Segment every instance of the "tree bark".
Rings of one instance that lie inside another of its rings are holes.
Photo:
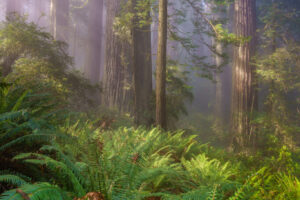
[[[159,0],[159,17],[158,38],[157,60],[156,71],[156,125],[161,127],[162,128],[166,129],[167,128],[166,111],[166,62],[167,40],[167,0]]]
[[[51,0],[51,31],[53,35],[56,40],[60,40],[66,42],[68,42],[69,30],[69,0]]]
[[[232,126],[235,136],[233,142],[233,146],[243,148],[252,147],[254,143],[254,134],[253,129],[250,123],[252,113],[256,107],[256,99],[257,97],[255,87],[255,67],[251,64],[255,51],[256,14],[255,7],[256,0],[235,0],[235,34],[240,37],[250,37],[250,41],[244,42],[234,48],[234,58],[233,85],[232,108]]]
[[[85,70],[85,74],[90,81],[94,84],[95,84],[99,83],[100,75],[101,62],[102,44],[102,32],[103,22],[102,24],[103,18],[103,0],[89,0],[89,14],[88,35],[88,45],[86,55]]]
[[[145,125],[149,126],[151,123],[151,110],[152,84],[152,72],[151,37],[151,24],[144,24],[141,28],[140,20],[142,20],[138,18],[136,6],[137,0],[133,0],[133,11],[135,15],[134,20],[132,32],[133,59],[134,88],[134,103],[135,123],[138,125]],[[148,13],[148,19],[150,19],[150,13]]]
[[[128,41],[123,40],[115,33],[114,28],[114,22],[116,17],[120,14],[121,8],[121,4],[120,0],[111,0],[106,5],[107,9],[106,22],[106,56],[104,69],[103,82],[103,96],[102,100],[104,104],[110,108],[114,108],[121,112],[133,112],[133,104],[132,69],[132,56],[131,54],[132,50],[131,46]]]

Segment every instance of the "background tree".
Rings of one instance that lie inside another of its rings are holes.
[[[112,0],[106,2],[107,13],[106,20],[106,55],[103,78],[103,103],[110,108],[115,109],[122,112],[133,112],[133,108],[132,65],[132,49],[128,39],[130,38],[130,30],[126,27],[122,30],[122,34],[116,30],[117,24],[120,24],[120,18],[117,18],[121,15],[122,7],[122,2],[118,0]]]
[[[51,0],[51,31],[55,39],[63,41],[68,42],[69,24],[69,0]]]
[[[103,0],[89,0],[88,5],[89,14],[88,19],[88,33],[86,57],[85,68],[85,74],[90,81],[95,84],[99,82],[100,77],[101,57],[102,50],[103,20]]]
[[[216,131],[222,131],[226,125],[226,124],[230,122],[227,117],[228,109],[230,106],[230,98],[228,94],[230,94],[231,86],[230,87],[231,69],[230,63],[231,57],[231,46],[227,43],[221,40],[217,37],[213,37],[212,41],[213,39],[214,58],[217,71],[215,74],[215,105],[214,109],[215,119],[215,125]],[[233,4],[225,1],[215,1],[211,3],[212,9],[212,21],[216,27],[223,26],[231,32],[232,31],[231,24],[232,19],[231,15],[233,11]]]
[[[159,0],[159,17],[158,38],[157,56],[156,71],[156,125],[161,127],[162,128],[166,128],[167,124],[166,123],[166,66],[167,60],[166,56],[167,44],[167,19],[168,15],[167,10],[167,0]]]
[[[151,43],[151,21],[150,17],[151,1],[147,0],[132,0],[132,5],[134,17],[132,31],[133,60],[134,91],[135,123],[139,125],[143,124],[146,125],[150,125],[152,116],[151,108],[152,90],[152,66]]]

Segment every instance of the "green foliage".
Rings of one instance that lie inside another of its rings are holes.
[[[28,195],[32,193],[31,199],[38,198],[49,195],[49,192],[54,192],[53,196],[59,195],[63,190],[49,184],[44,184],[30,185],[27,176],[32,177],[32,181],[42,181],[46,180],[53,183],[58,184],[63,188],[79,196],[83,196],[85,192],[79,181],[83,179],[76,175],[76,171],[70,163],[63,153],[55,156],[51,154],[47,155],[49,147],[44,145],[49,145],[57,140],[64,141],[68,136],[62,134],[57,131],[53,122],[53,117],[58,115],[50,112],[54,106],[48,105],[51,100],[50,96],[36,95],[19,87],[15,88],[15,85],[11,85],[0,88],[0,97],[2,100],[0,106],[0,170],[8,170],[10,171],[1,173],[0,180],[1,189],[9,189],[15,186],[21,186],[22,190],[28,191]],[[11,191],[4,193],[2,198],[7,195],[7,198],[21,198],[17,191]],[[38,151],[40,153],[28,153]],[[51,159],[50,155],[55,157]]]
[[[201,154],[194,158],[193,158],[189,161],[183,160],[182,163],[185,168],[193,179],[198,182],[204,183],[209,186],[213,185],[217,185],[221,183],[225,183],[231,176],[235,174],[234,170],[229,168],[229,163],[225,163],[224,165],[221,165],[220,161],[219,161],[215,159],[210,160],[204,155],[206,154]]]
[[[300,130],[299,118],[300,114],[295,108],[299,107],[299,102],[297,102],[300,92],[299,78],[300,74],[299,46],[292,45],[285,48],[278,48],[271,54],[257,61],[257,73],[259,76],[261,83],[265,84],[269,89],[268,93],[265,99],[265,108],[264,113],[260,113],[253,122],[259,126],[260,130],[261,146],[267,144],[272,145],[277,144],[294,146],[293,138],[297,137]]]
[[[254,161],[262,157],[243,162],[249,171],[239,166],[239,158],[235,159],[208,146],[197,143],[195,135],[185,136],[184,131],[164,132],[158,129],[132,128],[123,128],[107,130],[95,127],[95,122],[83,120],[75,121],[70,118],[63,123],[58,124],[59,128],[52,127],[57,133],[49,132],[49,127],[42,124],[33,126],[24,126],[26,130],[22,129],[22,125],[32,118],[31,109],[25,107],[27,99],[22,93],[18,93],[20,98],[15,97],[18,107],[28,111],[24,114],[17,109],[13,112],[6,112],[0,119],[21,128],[18,130],[26,131],[26,136],[39,135],[39,130],[47,131],[49,136],[56,136],[51,139],[42,135],[36,140],[21,140],[17,144],[23,148],[4,148],[7,154],[1,169],[16,171],[20,173],[5,172],[0,174],[0,184],[6,188],[0,199],[21,199],[24,194],[33,199],[70,199],[83,196],[90,191],[98,191],[107,199],[146,199],[157,198],[170,200],[177,199],[195,200],[200,199],[206,200],[241,199],[294,199],[299,197],[299,180],[293,174],[297,167],[294,163],[292,155],[288,148],[284,148],[278,151],[278,156],[261,163]],[[3,148],[12,141],[25,137],[21,135],[15,138],[5,137],[6,141],[0,147]],[[0,124],[1,130],[9,130],[4,123]],[[30,180],[19,173],[31,176]],[[70,136],[63,136],[60,132],[66,133]],[[12,163],[18,163],[18,166],[13,166]],[[251,170],[250,165],[256,166]],[[33,150],[32,145],[38,147]],[[36,127],[33,131],[30,127]],[[19,189],[11,189],[17,186]],[[25,147],[28,143],[30,148]]]
[[[19,186],[26,184],[27,182],[20,177],[15,175],[9,174],[3,174],[5,175],[0,175],[0,182],[3,183],[7,183],[12,185]]]
[[[192,87],[188,85],[189,72],[185,70],[182,69],[183,67],[179,65],[176,61],[172,60],[168,60],[167,71],[166,83],[167,103],[167,116],[169,127],[170,128],[176,128],[171,126],[176,123],[175,122],[179,120],[180,115],[184,114],[187,115],[186,104],[192,102],[193,98]]]
[[[70,200],[72,199],[66,192],[62,190],[58,187],[54,185],[52,185],[48,183],[39,183],[35,184],[27,184],[20,187],[19,189],[7,191],[8,192],[3,193],[0,199],[3,200],[11,199],[16,200],[25,200],[24,196],[28,198],[30,198],[30,200],[41,200],[39,199],[47,200],[51,200],[55,199],[60,200]]]
[[[0,38],[0,65],[8,82],[14,82],[38,93],[42,91],[49,93],[56,98],[56,102],[60,102],[61,105],[68,106],[79,109],[83,109],[85,104],[88,105],[92,100],[87,96],[88,92],[97,91],[97,88],[89,84],[78,72],[70,71],[69,68],[73,64],[72,58],[67,55],[67,44],[63,42],[54,40],[54,38],[48,33],[33,23],[27,23],[25,19],[19,16],[13,16],[8,21],[1,23]]]
[[[292,0],[282,1],[275,1],[263,0],[260,5],[258,14],[259,22],[259,43],[260,55],[256,57],[255,62],[257,68],[257,72],[259,84],[263,85],[263,91],[265,94],[263,100],[264,105],[262,113],[258,113],[256,119],[252,122],[258,129],[258,147],[264,151],[273,151],[280,148],[284,145],[295,148],[300,130],[299,117],[300,117],[298,109],[299,105],[300,88],[299,81],[300,71],[299,48],[299,40],[298,36],[300,32],[297,17],[299,13],[299,3]]]
[[[86,174],[84,177],[88,177],[88,187],[90,191],[98,190],[108,199],[142,199],[148,197],[161,197],[164,199],[171,199],[178,198],[191,199],[190,196],[201,192],[209,197],[218,188],[215,193],[221,194],[228,190],[234,190],[233,182],[229,180],[234,171],[228,167],[229,163],[222,164],[217,159],[210,160],[203,154],[194,158],[193,156],[205,151],[205,146],[198,143],[195,139],[196,136],[183,137],[183,132],[167,133],[162,132],[158,129],[146,130],[142,128],[135,129],[131,128],[121,128],[117,130],[105,131],[91,129],[87,123],[84,127],[77,125],[78,128],[72,129],[73,134],[80,138],[79,142],[76,146],[67,144],[64,148],[67,152],[73,152],[80,162],[78,163]],[[198,172],[193,171],[191,166],[197,167],[202,161],[205,162],[202,168]],[[194,178],[194,173],[198,173],[201,179]],[[183,193],[175,198],[176,193]],[[214,173],[213,170],[219,170],[219,173]],[[219,181],[214,183],[214,179]]]

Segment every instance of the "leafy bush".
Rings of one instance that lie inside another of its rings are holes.
[[[100,93],[99,88],[93,86],[78,72],[69,70],[73,63],[72,58],[67,53],[67,44],[61,41],[57,41],[47,32],[33,23],[27,23],[25,19],[19,16],[13,16],[8,21],[1,23],[0,38],[0,67],[2,70],[3,74],[9,82],[13,82],[31,89],[36,93],[47,92],[56,97],[56,101],[64,105],[64,107],[69,106],[78,109],[87,109],[86,105],[91,105],[93,99],[88,97],[90,93]]]

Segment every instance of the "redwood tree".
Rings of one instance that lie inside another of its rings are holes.
[[[150,10],[150,0],[146,6],[143,11],[139,10],[137,6],[138,0],[132,0],[133,4],[134,21],[132,29],[132,36],[133,58],[134,90],[134,107],[135,123],[138,125],[150,125],[151,121],[151,115],[150,106],[152,94],[152,71],[151,48],[151,37]],[[138,12],[145,12],[146,16],[145,18],[139,17]]]
[[[255,108],[256,104],[255,76],[255,67],[251,63],[255,52],[256,12],[255,6],[256,2],[255,0],[235,0],[235,34],[239,37],[243,37],[245,40],[235,47],[234,52],[233,79],[232,113],[232,127],[235,134],[234,141],[235,146],[243,148],[252,146],[253,144],[254,134],[253,129],[250,123],[251,116]]]
[[[131,46],[129,42],[123,39],[115,32],[114,27],[115,20],[119,16],[122,9],[122,2],[119,0],[111,0],[106,2],[107,13],[106,18],[106,55],[103,78],[103,103],[110,108],[114,108],[121,112],[133,112],[133,99],[132,76],[132,50]]]

